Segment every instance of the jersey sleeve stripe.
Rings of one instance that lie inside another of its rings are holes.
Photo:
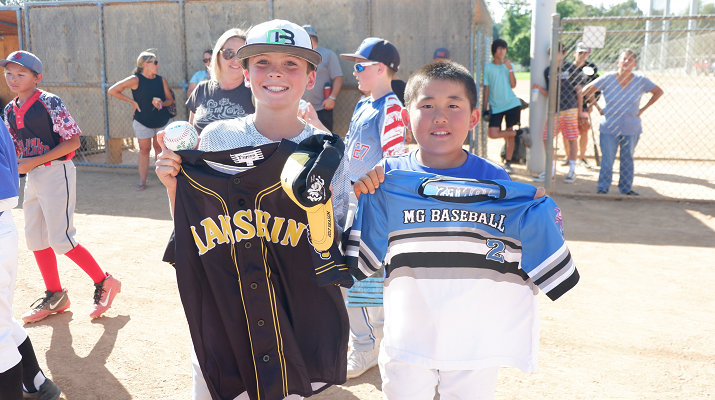
[[[383,152],[387,152],[394,147],[398,145],[404,141],[404,138],[400,136],[396,138],[385,144],[382,148]]]
[[[541,287],[547,285],[546,282],[550,281],[553,276],[556,275],[565,268],[568,268],[569,265],[573,263],[570,253],[569,251],[565,257],[561,259],[558,263],[554,263],[548,270],[542,271],[543,273],[537,278],[532,278],[536,284]]]
[[[364,261],[367,269],[362,272],[367,272],[367,275],[370,275],[376,271],[379,270],[382,265],[382,263],[367,246],[365,243],[361,243],[360,248],[360,260]]]
[[[542,273],[548,272],[552,266],[557,264],[566,257],[568,253],[568,248],[565,242],[561,247],[549,257],[536,267],[530,271],[526,271],[532,279],[536,281],[541,277]]]
[[[553,301],[555,301],[572,288],[578,283],[580,276],[574,265],[573,265],[571,270],[574,272],[568,274],[566,278],[562,280],[559,284],[551,289],[544,293]]]
[[[392,105],[388,106],[386,110],[387,114],[394,113],[392,112],[400,113],[402,108],[399,104],[390,104]]]
[[[405,126],[401,119],[395,119],[394,121],[385,126],[385,130],[386,134],[394,130],[395,130]],[[400,135],[402,134],[401,130],[399,131]]]

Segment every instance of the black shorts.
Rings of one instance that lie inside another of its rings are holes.
[[[516,125],[520,125],[520,118],[521,108],[522,107],[518,106],[500,113],[493,114],[489,122],[489,127],[497,127],[501,128],[502,120],[505,118],[507,130]]]

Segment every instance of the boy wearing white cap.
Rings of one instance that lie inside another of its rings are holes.
[[[302,27],[285,20],[273,20],[255,26],[248,31],[245,45],[235,51],[222,49],[223,56],[236,57],[242,62],[247,85],[251,86],[255,99],[255,114],[235,119],[210,123],[201,133],[198,149],[205,152],[216,152],[249,146],[259,146],[286,140],[298,143],[325,130],[312,109],[304,116],[305,120],[298,117],[300,100],[306,89],[314,87],[317,67],[321,62],[321,55],[312,49],[310,37]],[[196,354],[193,361],[194,383],[193,399],[225,398],[273,400],[284,399],[297,399],[319,392],[332,384],[342,384],[345,380],[345,361],[347,349],[327,346],[309,350],[301,346],[304,321],[294,320],[289,324],[282,324],[260,338],[250,336],[252,324],[247,333],[235,331],[232,335],[247,338],[239,350],[227,348],[226,353],[251,349],[235,359],[235,365],[221,364],[220,361],[230,359],[198,347],[196,340]],[[173,214],[175,209],[177,190],[177,175],[181,169],[181,157],[163,146],[163,131],[158,136],[163,150],[156,162],[156,173],[167,189]],[[340,234],[344,227],[348,204],[348,184],[346,164],[343,158],[332,181],[332,196],[337,230]],[[255,321],[261,329],[287,314],[295,316],[295,311],[281,305],[290,294],[282,293],[277,287],[270,303],[276,303],[275,314],[271,320],[260,319]],[[257,343],[278,332],[282,333],[276,348],[263,348]],[[251,299],[242,301],[246,316],[255,314],[259,304]],[[262,284],[253,282],[245,296],[254,296],[264,289]],[[239,291],[241,280],[224,283],[227,288]],[[222,372],[224,366],[227,371],[240,371],[240,375],[228,375]],[[281,365],[276,374],[269,372],[274,364]],[[212,331],[212,326],[201,326],[202,331]],[[276,357],[268,356],[271,351],[281,355]],[[203,377],[211,378],[208,386]],[[241,264],[241,268],[252,268]],[[235,391],[230,388],[244,388]],[[271,273],[276,273],[271,266]]]

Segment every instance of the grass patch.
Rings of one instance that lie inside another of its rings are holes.
[[[516,72],[515,75],[516,79],[519,80],[530,80],[530,72]]]

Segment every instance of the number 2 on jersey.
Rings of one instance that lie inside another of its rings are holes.
[[[486,254],[486,259],[496,261],[502,263],[504,262],[503,253],[505,249],[505,245],[502,241],[491,239],[487,239],[486,245],[492,249]]]

